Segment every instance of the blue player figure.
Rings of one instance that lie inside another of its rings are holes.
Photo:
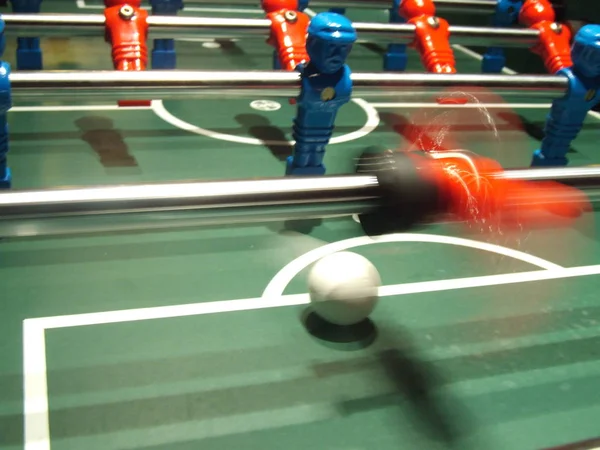
[[[393,43],[388,45],[386,54],[384,56],[384,71],[405,71],[408,59],[406,51],[407,47],[405,44],[397,44]],[[399,23],[397,24],[405,23],[405,21],[399,14],[399,9],[401,0],[392,0],[392,6],[389,11],[389,23]]]
[[[587,25],[580,29],[574,39],[571,52],[573,63],[572,67],[560,70],[557,74],[566,76],[568,80],[568,90],[564,97],[554,100],[544,128],[545,136],[542,141],[541,148],[534,153],[532,166],[565,166],[568,162],[567,155],[571,143],[581,130],[588,112],[600,102],[600,25]]]
[[[39,37],[19,37],[17,40],[17,70],[42,70],[43,66],[42,53]],[[19,14],[24,13],[40,13],[42,0],[11,0],[12,11]]]
[[[496,6],[492,24],[495,27],[508,28],[513,26],[518,22],[519,14],[524,2],[523,0],[498,0]],[[489,47],[483,57],[482,64],[482,73],[500,73],[506,64],[506,58],[503,49],[499,47]]]
[[[5,62],[0,62],[0,189],[6,189],[11,187],[11,172],[7,165],[7,155],[9,148],[9,140],[7,118],[8,111],[12,106],[11,89],[9,77],[11,68],[9,64]],[[3,54],[5,49],[5,39],[4,35],[5,23],[0,18],[0,58]]]
[[[175,39],[155,39],[152,54],[152,69],[176,69],[176,60]],[[183,0],[150,0],[153,15],[172,16],[176,16],[179,10],[182,10],[184,6]]]
[[[294,148],[293,156],[288,158],[286,174],[295,175],[322,175],[326,172],[323,163],[325,148],[332,135],[337,112],[342,106],[350,101],[352,91],[351,70],[345,63],[357,38],[357,34],[350,20],[341,15],[327,12],[318,14],[312,19],[308,29],[306,47],[310,60],[309,64],[297,66],[301,76],[301,87],[297,102],[297,112],[293,127],[293,136],[296,142]]]
[[[309,5],[309,0],[298,0],[298,11],[304,11]]]

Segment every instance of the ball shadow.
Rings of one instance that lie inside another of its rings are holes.
[[[333,324],[323,319],[308,307],[303,312],[301,316],[301,320],[307,332],[321,344],[327,347],[342,351],[352,351],[364,349],[370,346],[376,341],[378,333],[377,328],[371,319],[366,319],[354,325],[344,326]]]

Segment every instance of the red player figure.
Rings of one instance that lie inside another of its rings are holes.
[[[262,0],[262,6],[267,18],[271,21],[270,35],[267,43],[275,48],[276,54],[280,67],[286,70],[291,71],[295,70],[298,65],[307,63],[309,59],[306,49],[306,39],[308,26],[310,22],[310,18],[302,12],[297,11],[298,4],[297,0]]]
[[[546,0],[526,0],[521,9],[519,16],[519,21],[522,25],[538,30],[540,34],[539,41],[532,49],[533,52],[541,57],[547,70],[553,74],[562,69],[570,67],[573,65],[571,57],[571,32],[567,27],[555,22],[555,12],[551,4]]]
[[[147,44],[148,26],[147,21],[148,13],[141,8],[141,0],[130,0],[126,2],[117,0],[105,0],[106,39],[112,46],[112,57],[115,70],[138,71],[146,70],[147,64]]]
[[[406,20],[407,23],[413,24],[416,28],[414,41],[409,45],[417,49],[420,54],[422,62],[428,71],[434,73],[456,73],[455,60],[453,52],[449,42],[449,25],[447,21],[435,16],[435,8],[433,0],[402,0],[399,7],[399,15]]]

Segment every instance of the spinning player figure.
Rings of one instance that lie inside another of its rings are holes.
[[[449,42],[449,25],[447,21],[435,16],[436,9],[432,0],[401,0],[399,10],[400,16],[405,19],[407,23],[413,24],[416,27],[415,32],[415,38],[411,45],[419,52],[423,64],[428,71],[434,73],[456,73],[454,55]]]
[[[565,166],[568,162],[566,156],[571,144],[581,129],[587,113],[600,102],[600,25],[586,25],[575,36],[571,54],[574,66],[563,69],[557,73],[568,77],[568,90],[565,96],[553,101],[550,113],[547,118],[541,148],[534,153],[532,166]]]
[[[572,66],[570,42],[571,40],[571,33],[568,28],[561,25],[555,22],[555,13],[552,5],[546,0],[526,0],[524,3],[519,15],[519,22],[523,25],[539,31],[539,43],[532,48],[533,52],[541,57],[549,73],[553,74],[562,69]]]
[[[40,37],[21,37],[17,39],[17,70],[41,70],[43,65],[42,58],[42,52],[40,46]],[[11,0],[13,13],[40,13],[42,0]]]
[[[267,18],[271,21],[270,33],[267,43],[275,48],[274,57],[274,68],[278,69],[282,68],[293,72],[299,64],[304,64],[308,62],[308,55],[306,51],[306,41],[307,31],[310,19],[305,13],[297,11],[298,4],[297,0],[262,0],[262,6]]]
[[[10,72],[10,64],[1,61],[0,66],[0,189],[10,188],[11,184],[11,175],[10,170],[7,165],[7,155],[9,148],[9,140],[7,118],[8,110],[12,107],[11,90],[9,78]],[[5,25],[4,21],[0,20],[0,58],[3,54],[5,49],[5,40],[4,33]]]
[[[148,13],[141,8],[141,0],[105,0],[106,34],[106,40],[111,43],[114,69],[124,71],[138,71],[145,70],[147,65],[147,34],[148,26],[147,21]]]
[[[345,63],[358,36],[350,20],[341,15],[327,12],[316,15],[310,22],[306,46],[310,60],[308,64],[299,66],[298,70],[301,74],[301,87],[297,103],[297,113],[293,127],[293,136],[296,141],[293,156],[287,160],[287,174],[298,175],[321,175],[325,173],[323,162],[325,147],[331,137],[337,113],[341,106],[350,101],[352,91],[351,70]]]
[[[172,69],[176,68],[176,62],[175,39],[155,39],[152,54],[152,69]],[[183,0],[150,0],[153,15],[173,16],[177,15],[178,11],[183,9],[184,5]]]

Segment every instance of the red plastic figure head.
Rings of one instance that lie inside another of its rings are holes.
[[[399,15],[408,21],[412,18],[423,15],[428,16],[435,16],[435,6],[433,0],[402,0],[399,7]]]
[[[530,27],[537,23],[544,21],[555,22],[555,13],[551,3],[546,0],[526,0],[519,14],[519,21],[523,26]]]
[[[298,8],[298,0],[262,0],[261,2],[264,12],[268,14],[274,12],[282,10],[292,10],[296,11]]]

